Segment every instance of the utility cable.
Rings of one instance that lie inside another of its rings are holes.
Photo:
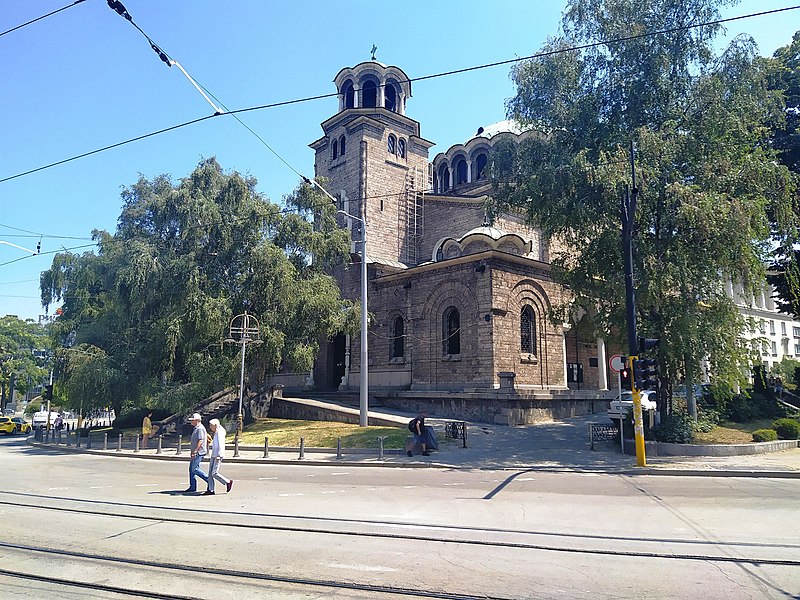
[[[800,9],[800,5],[788,7],[689,25],[622,37],[575,46],[560,48],[521,57],[412,78],[407,78],[405,82],[423,81],[443,77],[555,55],[582,50],[605,45],[611,45],[642,38],[685,30],[693,29]],[[35,168],[30,170],[0,179],[2,183],[92,155],[207,120],[221,113],[215,113],[132,138]],[[236,114],[285,106],[339,96],[339,92],[323,94],[232,110],[222,114]]]
[[[48,255],[55,254],[62,251],[68,251],[68,252],[73,250],[97,246],[97,244],[87,244],[85,245],[77,246],[69,248],[61,248],[57,250],[42,252],[38,253],[34,255],[28,255],[17,258],[6,262],[0,263],[0,267],[21,261],[27,259],[35,257]]]
[[[2,32],[0,32],[0,37],[29,25],[65,10],[70,8],[85,1],[86,0],[75,0],[73,3],[51,12],[34,19]]]

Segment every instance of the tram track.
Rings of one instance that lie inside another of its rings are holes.
[[[572,540],[584,543],[600,540],[613,545],[624,540],[628,546],[645,544],[676,547],[687,546],[708,546],[718,549],[717,553],[653,551],[638,549],[619,549],[607,547],[582,547],[524,540],[560,537],[550,532],[532,532],[502,529],[398,522],[248,513],[249,518],[257,517],[266,520],[312,521],[314,526],[273,523],[263,523],[228,521],[206,521],[206,525],[212,527],[351,537],[387,539],[397,541],[428,542],[457,545],[622,557],[715,562],[800,567],[800,559],[736,555],[724,549],[758,548],[796,550],[798,545],[773,544],[671,539],[639,539],[571,534]],[[197,522],[196,513],[202,513],[207,516],[209,512],[227,516],[242,516],[238,513],[155,506],[136,505],[137,510],[148,509],[152,514],[134,513],[106,508],[99,512],[96,507],[89,508],[78,506],[52,506],[0,499],[0,506],[88,515],[181,525],[192,525]],[[88,502],[77,499],[58,497],[57,501]],[[399,531],[374,531],[375,528],[395,528]],[[491,539],[493,535],[519,539]],[[181,516],[165,515],[179,509]],[[351,529],[340,529],[335,526],[344,524]],[[328,527],[315,525],[320,522],[328,522]],[[55,498],[37,495],[38,499]],[[10,547],[1,542],[0,547]]]
[[[237,582],[243,581],[282,584],[364,592],[375,594],[390,594],[404,596],[426,598],[440,598],[444,600],[512,600],[507,597],[457,593],[413,588],[300,577],[285,576],[260,572],[215,567],[207,565],[198,565],[114,556],[82,551],[0,542],[0,548],[36,555],[105,563],[126,568],[143,567],[184,575],[188,573],[217,576]],[[183,596],[172,593],[167,594],[133,588],[83,581],[78,579],[56,577],[0,568],[0,575],[67,586],[149,598],[179,600],[197,599],[197,596]]]

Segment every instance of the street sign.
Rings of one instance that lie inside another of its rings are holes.
[[[611,370],[616,373],[620,373],[624,369],[626,365],[624,360],[621,355],[613,355],[609,360],[609,365]]]

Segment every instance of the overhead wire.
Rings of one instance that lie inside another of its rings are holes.
[[[405,82],[417,82],[459,74],[565,53],[578,51],[606,45],[611,45],[642,38],[715,25],[790,11],[800,9],[800,5],[786,7],[676,27],[626,36],[574,46],[560,48],[536,53],[528,56],[515,58],[406,79]],[[323,94],[259,105],[245,108],[230,110],[224,113],[215,113],[198,118],[112,144],[0,179],[2,183],[125,145],[201,122],[216,116],[237,114],[297,104],[338,96],[339,92]]]
[[[73,3],[36,18],[21,24],[10,29],[2,32],[0,32],[0,37],[44,19],[68,9],[73,7],[78,4],[83,2],[86,0],[75,0]]]

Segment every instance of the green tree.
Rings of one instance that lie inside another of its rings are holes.
[[[285,199],[288,209],[282,209],[256,192],[256,180],[236,173],[225,174],[214,158],[202,161],[190,175],[175,183],[165,174],[148,181],[144,177],[122,192],[123,207],[115,234],[95,230],[98,254],[59,254],[41,278],[43,304],[63,300],[63,313],[53,326],[63,345],[88,353],[70,360],[67,388],[72,394],[91,392],[92,404],[113,404],[118,410],[129,404],[151,403],[177,411],[187,408],[212,391],[235,382],[238,364],[234,349],[225,349],[222,345],[231,317],[246,310],[260,318],[263,344],[249,353],[252,374],[258,381],[277,370],[284,359],[298,369],[308,369],[317,349],[317,337],[334,332],[350,306],[341,300],[337,286],[321,269],[345,258],[348,247],[346,233],[336,227],[333,207],[304,185]]]
[[[47,374],[46,361],[34,354],[34,350],[48,350],[51,346],[45,328],[31,320],[24,320],[12,315],[6,315],[0,319],[0,406],[5,407],[14,391],[24,394],[32,388],[43,383]]]
[[[518,208],[551,239],[554,273],[574,294],[571,307],[560,308],[584,315],[581,327],[625,340],[625,308],[620,216],[621,200],[631,182],[629,143],[635,142],[638,197],[634,252],[639,334],[662,339],[658,352],[665,384],[660,406],[665,410],[672,383],[683,375],[690,387],[701,361],[708,358],[715,376],[730,383],[739,380],[750,355],[740,336],[744,324],[725,289],[725,280],[742,281],[750,291],[762,284],[771,239],[793,240],[795,225],[793,209],[794,181],[785,166],[776,163],[767,125],[779,116],[781,99],[767,86],[767,71],[750,38],[738,37],[718,56],[711,46],[720,26],[690,27],[717,18],[719,6],[733,3],[716,0],[570,0],[564,14],[561,33],[542,49],[548,51],[657,31],[669,32],[552,55],[518,64],[511,72],[518,92],[508,103],[509,116],[542,133],[525,143],[499,152],[492,170],[496,179],[495,208]]]

